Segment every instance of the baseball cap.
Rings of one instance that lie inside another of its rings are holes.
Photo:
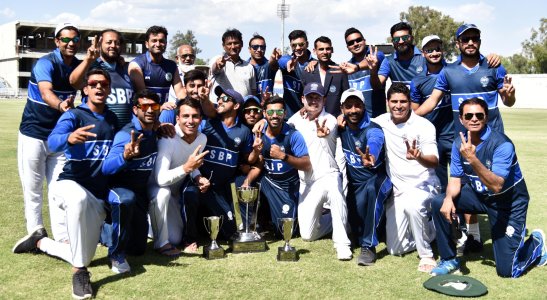
[[[249,95],[244,98],[244,104],[248,103],[246,102],[252,101],[256,102],[257,105],[253,106],[249,106],[248,108],[255,107],[260,108],[260,102],[259,98],[253,95]]]
[[[442,41],[440,37],[436,35],[429,35],[425,37],[424,37],[422,41],[421,46],[422,50],[429,42],[435,41],[438,41],[442,43]]]
[[[72,23],[68,22],[63,22],[58,24],[55,29],[55,37],[57,36],[59,32],[68,27],[75,27],[78,32],[79,35],[79,30],[77,26]]]
[[[477,297],[488,293],[488,290],[486,286],[478,280],[468,276],[448,274],[449,275],[441,275],[432,277],[423,283],[424,288],[446,295],[461,297]]]
[[[358,98],[364,102],[364,97],[362,92],[356,89],[352,88],[351,88],[344,91],[341,96],[341,104],[342,104],[350,97],[354,96]]]
[[[312,93],[314,93],[319,95],[323,98],[325,94],[323,86],[319,83],[315,82],[312,82],[307,84],[306,85],[304,88],[304,93],[303,91],[304,96],[306,96]]]
[[[233,98],[237,103],[241,104],[245,101],[244,100],[241,94],[238,92],[232,89],[226,89],[222,88],[219,84],[214,90],[216,96],[220,96],[223,93]]]
[[[477,30],[479,33],[481,32],[475,24],[463,24],[457,29],[456,34],[456,38],[459,38],[464,32],[468,30],[473,29]]]

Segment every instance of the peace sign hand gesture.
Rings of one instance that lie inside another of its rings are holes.
[[[375,158],[373,154],[372,156],[369,151],[369,147],[367,144],[365,151],[365,153],[362,152],[359,147],[356,147],[356,150],[359,155],[360,155],[363,166],[370,168],[374,166],[375,162]]]
[[[92,38],[90,47],[87,49],[86,58],[86,59],[90,61],[94,61],[100,56],[100,52],[99,50],[100,48],[99,43],[99,39],[96,34],[93,38]]]
[[[377,46],[374,47],[374,50],[369,44],[369,54],[366,56],[365,61],[367,63],[369,70],[374,70],[377,68],[378,64],[378,59],[377,55],[378,51]]]
[[[261,137],[261,132],[259,131],[258,130],[255,134],[255,138],[252,146],[254,151],[261,152],[263,147],[263,141]]]
[[[326,120],[325,118],[320,126],[319,121],[317,117],[315,120],[317,135],[317,137],[322,138],[327,136],[330,134],[330,130],[326,125],[327,118]]]
[[[89,131],[95,127],[95,123],[90,125],[84,126],[77,129],[70,134],[68,138],[68,143],[73,145],[75,144],[79,144],[84,143],[89,139],[87,138],[92,138],[98,136],[94,133],[90,132]]]
[[[205,84],[199,89],[198,94],[201,101],[204,101],[209,99],[209,95],[211,87],[212,87],[213,83],[207,79],[205,82]]]
[[[476,150],[476,146],[471,143],[471,138],[470,131],[468,131],[468,140],[466,141],[464,136],[462,132],[460,132],[461,142],[460,149],[460,153],[463,157],[463,158],[469,162],[473,157],[475,157]]]
[[[510,95],[514,93],[515,91],[514,85],[512,83],[512,77],[508,75],[505,75],[503,81],[503,91],[508,95]]]
[[[418,160],[421,155],[421,151],[420,150],[417,146],[417,141],[415,140],[412,141],[412,144],[410,144],[408,140],[405,139],[406,148],[407,148],[406,158],[409,160]]]
[[[189,157],[187,161],[182,167],[186,174],[188,174],[197,169],[203,164],[204,158],[209,152],[210,151],[205,151],[201,153],[199,153],[200,149],[201,149],[202,145],[198,145],[194,151]]]
[[[129,160],[133,158],[138,156],[140,153],[140,142],[141,142],[143,138],[143,134],[142,133],[138,136],[136,140],[135,140],[134,136],[135,134],[134,130],[131,130],[130,137],[130,142],[126,144],[125,144],[124,148],[123,157],[125,160]]]

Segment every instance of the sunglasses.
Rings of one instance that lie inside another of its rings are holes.
[[[69,41],[74,41],[72,42],[77,43],[82,39],[78,36],[76,36],[72,38],[66,37],[61,37],[58,39],[64,43],[68,43],[67,44],[71,42]]]
[[[245,108],[244,111],[245,113],[249,113],[260,114],[262,111],[262,109],[258,108]]]
[[[259,51],[260,50],[265,51],[266,49],[266,45],[251,45],[250,48],[251,48],[255,51]]]
[[[190,58],[193,59],[195,58],[195,55],[191,54],[181,54],[183,55],[178,55],[179,58],[184,59]]]
[[[437,48],[423,49],[423,53],[424,51],[425,53],[430,54],[436,51],[437,52],[442,52],[442,51],[441,47],[435,47]]]
[[[231,101],[235,102],[235,99],[232,97],[225,95],[224,96],[220,96],[216,99],[219,101],[222,100],[223,102],[227,102]]]
[[[279,116],[282,116],[283,115],[285,110],[283,109],[269,109],[265,111],[268,116],[273,116],[274,114],[274,113]]]
[[[108,86],[111,84],[106,80],[89,80],[87,83],[87,85],[93,88],[94,88],[99,84],[101,84],[102,87]]]
[[[156,111],[160,110],[161,105],[158,103],[152,103],[150,104],[137,104],[136,106],[144,112],[148,111],[149,107],[150,109],[151,107],[152,111]]]
[[[485,118],[485,114],[483,113],[467,113],[465,114],[464,115],[464,119],[467,120],[471,120],[474,116],[480,121],[481,121]]]
[[[352,46],[357,43],[362,43],[360,42],[364,41],[364,38],[360,37],[349,41],[346,41],[346,45],[348,46]]]
[[[406,42],[411,39],[411,36],[409,35],[402,35],[404,36],[397,37],[393,37],[392,40],[393,43],[398,43],[402,40],[404,42]]]
[[[300,47],[302,48],[307,44],[304,42],[300,43],[292,43],[291,46],[293,48]]]
[[[470,41],[477,42],[477,43],[481,41],[481,40],[480,36],[464,36],[466,37],[462,37],[458,40],[463,43],[468,43]]]

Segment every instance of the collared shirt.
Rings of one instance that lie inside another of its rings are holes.
[[[219,85],[226,89],[233,89],[238,92],[244,97],[248,95],[256,95],[256,83],[254,67],[246,61],[240,59],[239,61],[235,63],[230,60],[226,61],[223,69],[216,69],[216,60],[222,56],[216,56],[211,59],[210,67],[213,84],[211,91],[213,91]],[[211,102],[216,103],[217,99],[215,93],[213,92],[209,94]]]
[[[390,78],[392,82],[401,82],[409,86],[410,82],[414,77],[422,72],[427,69],[426,61],[421,52],[415,45],[414,48],[414,52],[412,57],[408,60],[403,60],[399,59],[396,51],[391,55],[386,56],[380,67],[378,71],[378,75],[382,75],[386,78]]]

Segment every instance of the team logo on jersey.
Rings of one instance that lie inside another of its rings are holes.
[[[169,72],[165,74],[165,78],[167,81],[171,81],[173,77],[172,73]]]
[[[234,143],[235,147],[238,147],[241,143],[241,139],[239,137],[235,137],[234,139]]]
[[[130,78],[126,73],[124,76],[124,80],[127,82],[130,82]]]
[[[282,213],[284,214],[288,214],[290,208],[289,205],[285,204],[282,206]]]
[[[480,82],[482,86],[482,87],[486,87],[488,85],[489,81],[488,77],[486,76],[484,76],[480,78]]]
[[[354,141],[356,142],[354,143],[356,147],[361,148],[362,145],[360,141],[356,140],[358,141]]]
[[[227,216],[229,220],[233,220],[233,215],[231,211],[228,211]]]
[[[515,231],[515,230],[512,226],[508,225],[510,226],[507,226],[505,234],[509,237],[512,237]]]
[[[333,84],[331,87],[330,85],[329,92],[331,93],[335,93],[336,92],[336,88]]]
[[[416,69],[416,73],[418,74],[422,72],[423,71],[423,67],[422,66],[418,66]]]

